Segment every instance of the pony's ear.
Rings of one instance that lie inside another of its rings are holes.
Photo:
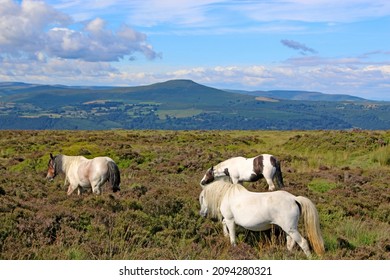
[[[53,159],[54,159],[54,155],[53,157],[52,153],[50,153],[50,158]]]
[[[210,170],[213,171],[214,170],[214,166],[211,166]]]

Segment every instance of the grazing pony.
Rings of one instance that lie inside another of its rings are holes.
[[[235,245],[235,226],[236,224],[253,231],[263,231],[269,229],[274,224],[278,225],[287,235],[287,250],[291,250],[296,242],[301,248],[308,258],[311,254],[308,243],[301,235],[298,231],[298,221],[302,214],[309,241],[316,254],[321,255],[324,253],[324,244],[319,225],[319,219],[317,210],[315,206],[308,198],[300,196],[295,196],[285,191],[265,192],[261,193],[257,192],[251,192],[241,185],[222,181],[216,181],[204,187],[199,197],[200,207],[200,215],[204,216],[208,215],[212,218],[218,218],[222,220],[224,236],[230,236],[231,244]]]
[[[77,188],[79,196],[86,188],[92,188],[92,192],[96,194],[101,194],[101,188],[104,183],[108,182],[114,193],[115,192],[120,191],[120,174],[119,169],[115,162],[110,157],[96,157],[92,159],[88,159],[82,156],[72,156],[60,155],[54,156],[50,153],[50,159],[48,165],[47,179],[52,180],[59,174],[65,174],[65,184],[70,183],[67,191],[68,196]]]
[[[252,158],[238,157],[233,157],[222,162],[208,169],[205,174],[200,183],[202,187],[212,182],[216,179],[227,176],[230,177],[232,183],[236,184],[237,183],[241,184],[244,182],[254,182],[263,177],[266,179],[270,191],[276,190],[273,180],[276,176],[278,188],[284,187],[283,179],[279,161],[277,160],[275,156],[268,154],[262,154]]]

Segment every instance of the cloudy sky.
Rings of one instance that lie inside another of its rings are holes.
[[[32,1],[0,0],[0,82],[11,81],[46,84],[83,85],[142,85],[174,79],[191,79],[199,83],[220,88],[259,90],[288,89],[318,91],[331,94],[350,94],[370,99],[390,100],[390,0],[172,0],[60,0]]]

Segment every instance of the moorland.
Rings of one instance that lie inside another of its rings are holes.
[[[318,210],[326,251],[323,256],[312,256],[316,259],[341,260],[377,260],[390,259],[390,192],[389,181],[390,159],[390,132],[381,130],[318,130],[310,131],[224,130],[196,130],[180,131],[158,130],[105,130],[101,131],[49,130],[2,130],[0,140],[0,259],[30,260],[67,259],[150,259],[189,260],[212,259],[220,260],[235,259],[247,260],[256,259],[306,259],[304,253],[297,247],[290,253],[286,248],[285,235],[276,227],[269,231],[260,233],[238,228],[238,243],[236,247],[230,246],[229,240],[223,236],[221,222],[199,216],[198,196],[201,190],[199,182],[207,168],[227,158],[240,155],[249,157],[262,153],[272,153],[281,160],[285,190],[295,195],[305,195],[314,202]],[[121,192],[113,193],[106,187],[101,195],[88,194],[67,196],[63,177],[59,176],[50,182],[45,179],[50,154],[83,155],[88,158],[104,155],[112,157],[117,163],[121,171]],[[254,183],[245,183],[245,187],[252,191],[268,191],[264,179]]]

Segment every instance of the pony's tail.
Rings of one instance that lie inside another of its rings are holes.
[[[109,176],[108,181],[114,193],[115,192],[120,191],[120,180],[121,182],[120,176],[120,172],[118,167],[115,162],[111,161],[109,161],[108,164]]]
[[[284,185],[281,169],[280,165],[280,161],[278,160],[275,161],[275,166],[276,170],[275,175],[277,182],[279,188],[283,188],[284,186]]]
[[[296,197],[296,201],[300,204],[303,218],[307,235],[312,248],[317,255],[321,255],[325,252],[324,244],[320,228],[319,222],[319,218],[317,210],[315,206],[312,201],[307,198],[302,196]]]

